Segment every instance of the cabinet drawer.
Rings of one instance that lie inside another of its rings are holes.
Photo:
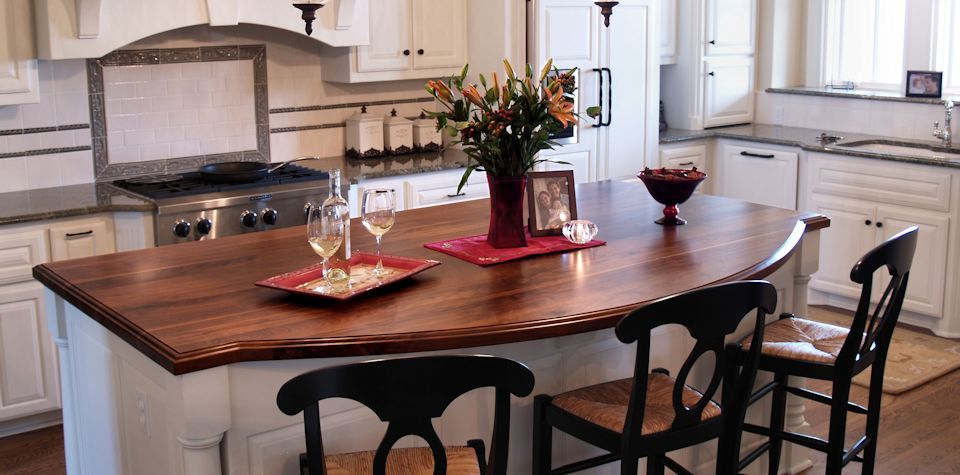
[[[798,161],[798,153],[754,147],[747,147],[736,144],[725,144],[720,147],[721,152],[717,166],[720,171],[717,186],[719,195],[765,205],[796,210]]]
[[[472,177],[458,194],[457,187],[459,183],[459,176],[452,180],[433,181],[427,182],[411,181],[407,183],[408,207],[416,208],[448,204],[455,202],[485,198],[489,196],[489,190],[486,181],[481,178]]]
[[[115,252],[115,239],[111,222],[106,219],[97,218],[64,223],[50,228],[51,256],[54,261],[79,258],[107,254]]]
[[[951,175],[947,169],[910,164],[910,165],[871,160],[810,154],[809,174],[810,190],[814,192],[878,202],[945,212],[950,211]]]
[[[0,234],[0,285],[28,281],[32,278],[32,267],[48,261],[48,245],[45,230],[37,230]]]

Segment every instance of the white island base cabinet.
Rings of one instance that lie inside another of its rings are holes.
[[[299,474],[298,454],[305,450],[302,416],[285,416],[276,406],[276,394],[283,382],[312,369],[371,359],[367,357],[352,357],[238,363],[174,376],[53,292],[45,291],[50,312],[49,326],[58,342],[63,392],[64,430],[68,472],[75,475],[140,475]],[[562,337],[442,352],[465,354],[489,354],[515,359],[528,365],[536,376],[536,385],[530,397],[512,399],[509,474],[530,473],[531,460],[533,395],[556,393],[632,375],[636,346],[621,344],[610,329]],[[323,437],[328,454],[376,448],[386,426],[369,410],[349,400],[335,399],[321,403]],[[479,436],[490,442],[494,393],[487,389],[471,392],[455,401],[435,423],[442,441],[458,444]],[[800,249],[775,273],[767,278],[779,289],[779,310],[805,313],[808,276],[817,269],[819,231],[805,234]],[[694,342],[680,326],[664,326],[653,340],[651,365],[678,371]],[[705,444],[670,454],[696,473],[713,473],[715,444]],[[554,451],[554,466],[598,453],[595,449],[558,433]],[[804,450],[785,443],[783,473],[796,473],[811,466]],[[803,403],[791,398],[787,411],[787,427],[795,430],[804,426]],[[747,418],[754,423],[765,423],[769,408],[757,403]],[[619,474],[617,463],[582,472],[586,474]],[[745,452],[763,443],[758,437],[746,436],[742,447]],[[690,377],[704,385],[711,375],[697,373],[697,366]],[[737,340],[749,334],[751,325],[747,322],[736,332]],[[417,445],[420,440],[407,438],[400,445]],[[748,473],[760,473],[761,461]]]

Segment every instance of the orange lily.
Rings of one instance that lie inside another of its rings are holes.
[[[484,108],[485,106],[481,95],[477,89],[474,85],[469,85],[461,91],[463,95],[471,102],[479,107]]]
[[[548,110],[549,114],[562,124],[565,129],[571,122],[575,123],[577,120],[573,112],[573,104],[566,99],[561,91],[554,92],[547,88],[545,94],[548,100]]]

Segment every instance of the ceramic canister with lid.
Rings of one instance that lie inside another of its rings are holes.
[[[428,118],[422,111],[420,116],[413,124],[413,141],[415,149],[419,151],[438,151],[442,149],[442,140],[441,133],[437,128],[437,123],[435,119]]]
[[[391,116],[384,120],[384,135],[385,149],[386,153],[396,155],[411,153],[413,150],[413,122],[403,117],[398,116],[396,109],[392,109]]]
[[[378,157],[384,155],[384,125],[382,117],[367,113],[367,109],[365,105],[360,112],[354,114],[346,120],[346,155],[351,158],[359,158]]]

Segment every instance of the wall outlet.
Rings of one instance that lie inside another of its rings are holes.
[[[148,437],[150,436],[150,425],[149,410],[148,397],[142,390],[136,390],[136,402],[138,422],[142,432]]]

